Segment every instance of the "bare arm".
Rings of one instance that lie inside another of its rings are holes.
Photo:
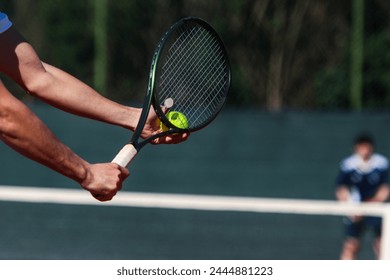
[[[114,124],[133,129],[138,119],[139,113],[138,109],[126,107],[106,99],[91,88],[77,79],[63,71],[52,66],[41,62],[38,56],[30,44],[26,42],[18,32],[12,28],[0,36],[0,52],[8,55],[0,56],[0,69],[24,88],[31,94],[38,97],[48,103],[66,111],[82,116],[103,121]]]
[[[348,187],[343,185],[342,185],[337,188],[335,193],[337,200],[342,201],[344,202],[349,201],[350,197],[350,193]]]
[[[0,36],[0,53],[10,54],[0,57],[0,70],[6,74],[18,83],[33,95],[56,107],[68,112],[85,117],[121,126],[129,129],[134,130],[137,124],[141,110],[138,108],[133,108],[121,105],[105,98],[99,94],[93,89],[67,73],[53,66],[42,62],[30,44],[29,45],[18,32],[12,28]],[[158,132],[159,128],[157,124],[157,116],[152,112],[142,135],[145,138],[153,134]],[[169,136],[156,140],[156,143],[177,143],[185,140],[188,136],[186,133],[173,136]]]
[[[71,151],[66,145],[62,144],[44,124],[22,103],[7,91],[0,80],[0,138],[8,145],[25,156],[34,160],[80,183],[82,187],[94,194],[101,194],[100,200],[110,200],[121,187],[121,183],[128,175],[128,171],[114,164],[98,164],[94,165],[90,164]]]
[[[388,184],[382,184],[378,189],[376,193],[373,197],[366,201],[371,202],[383,202],[387,201],[390,195],[390,189]]]

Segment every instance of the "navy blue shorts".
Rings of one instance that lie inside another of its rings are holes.
[[[357,222],[354,222],[349,219],[348,217],[344,218],[345,230],[346,236],[351,237],[357,238],[357,239],[361,237],[362,234],[365,230],[370,229],[374,231],[375,237],[379,237],[381,236],[382,224],[382,218],[378,217],[363,217],[363,219]]]

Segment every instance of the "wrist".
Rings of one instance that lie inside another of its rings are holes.
[[[93,179],[93,175],[90,168],[91,164],[80,158],[77,159],[79,160],[73,160],[73,164],[69,165],[68,166],[68,174],[63,174],[66,175],[78,183],[85,189],[87,189],[87,187]]]
[[[140,116],[142,110],[140,108],[128,107],[123,107],[125,108],[122,112],[118,114],[118,120],[117,124],[118,124],[123,127],[132,131],[134,131],[138,123]]]
[[[93,175],[91,171],[90,172],[89,164],[84,164],[80,170],[80,172],[77,179],[76,180],[84,189],[88,190],[88,187],[93,180]]]
[[[133,131],[135,130],[141,115],[142,109],[140,108],[129,107],[129,116],[127,119],[128,124],[128,128]]]

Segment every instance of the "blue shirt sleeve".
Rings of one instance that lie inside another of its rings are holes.
[[[341,185],[345,185],[349,186],[351,182],[350,183],[350,178],[349,173],[343,170],[340,170],[338,175],[336,179],[336,183],[337,187]]]

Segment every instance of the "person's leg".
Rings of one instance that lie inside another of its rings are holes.
[[[373,250],[377,260],[378,259],[380,258],[380,253],[381,253],[380,249],[381,245],[381,237],[376,237],[373,242]]]
[[[352,237],[347,237],[344,242],[342,248],[341,254],[340,255],[340,259],[345,260],[351,260],[356,259],[360,248],[360,243],[359,239]]]
[[[361,233],[363,229],[363,220],[361,219],[357,221],[352,219],[348,217],[345,217],[344,220],[346,237],[343,243],[342,248],[340,255],[340,259],[345,260],[352,260],[357,258],[358,253],[360,249],[360,239]]]
[[[372,244],[373,251],[377,260],[378,259],[380,258],[381,239],[382,229],[382,218],[378,217],[369,217],[368,216],[367,221],[368,226],[372,227],[374,232],[375,237]]]

